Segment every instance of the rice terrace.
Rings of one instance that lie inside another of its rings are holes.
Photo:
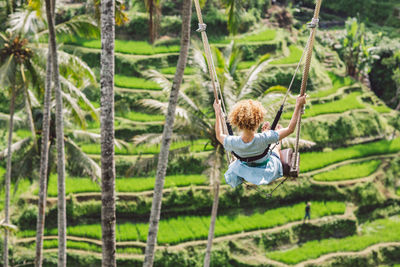
[[[0,266],[113,267],[117,266],[172,267],[372,266],[400,266],[400,2],[395,0],[96,0],[0,0],[0,204]]]

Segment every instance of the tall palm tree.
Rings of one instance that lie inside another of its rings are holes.
[[[160,0],[144,0],[145,5],[146,9],[149,14],[149,41],[152,45],[153,44],[157,38],[158,31],[158,27],[160,22],[161,10]]]
[[[116,266],[116,245],[115,226],[116,222],[115,207],[115,172],[114,149],[114,72],[115,68],[114,63],[115,23],[114,0],[105,0],[101,2],[101,37],[102,41],[101,62],[101,144],[101,164],[102,186],[102,210],[101,214],[102,228],[102,267],[111,267]]]
[[[56,128],[57,150],[57,161],[58,183],[58,249],[58,267],[65,267],[67,259],[66,256],[66,210],[65,187],[65,169],[64,146],[63,111],[62,91],[61,90],[57,53],[56,38],[55,21],[52,10],[52,4],[56,4],[55,0],[53,2],[50,0],[46,0],[46,12],[49,34],[49,41],[52,60],[52,71],[55,91],[56,105]]]
[[[12,152],[12,138],[14,122],[15,102],[17,93],[21,88],[19,85],[23,79],[23,73],[24,64],[29,61],[32,55],[32,51],[26,47],[27,40],[11,36],[7,37],[0,33],[0,47],[2,47],[0,51],[0,82],[9,87],[11,96],[10,103],[9,129],[8,140],[7,161],[5,185],[5,223],[8,224],[10,217],[9,209],[10,203],[10,188],[12,165],[11,166]],[[4,248],[4,266],[8,266],[8,229],[5,229]]]
[[[162,136],[161,149],[157,166],[157,171],[151,212],[149,229],[146,246],[145,254],[144,267],[149,267],[153,266],[155,246],[157,241],[158,226],[160,218],[163,191],[164,183],[168,161],[169,150],[171,142],[171,138],[173,130],[174,121],[180,87],[183,79],[184,70],[186,66],[190,42],[190,26],[192,6],[192,0],[184,0],[182,10],[181,48],[177,66],[177,70],[172,84],[168,89],[170,92],[170,97],[166,114],[166,119]]]

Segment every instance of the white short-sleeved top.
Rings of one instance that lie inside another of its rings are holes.
[[[246,143],[242,140],[241,136],[226,136],[224,140],[224,146],[225,150],[229,151],[234,151],[238,155],[245,158],[247,157],[251,157],[259,155],[263,153],[269,144],[277,143],[279,140],[279,135],[275,130],[270,130],[260,133],[256,133],[252,141]],[[255,162],[261,162],[265,159],[262,159]]]

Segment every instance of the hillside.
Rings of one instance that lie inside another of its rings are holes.
[[[260,187],[256,190],[243,185],[233,190],[222,178],[211,266],[372,266],[400,264],[400,185],[399,181],[400,161],[400,134],[396,123],[399,113],[383,98],[378,97],[371,86],[362,79],[357,80],[347,74],[346,63],[338,51],[326,40],[338,39],[344,31],[344,25],[318,29],[307,90],[309,96],[302,122],[301,138],[313,144],[301,150],[300,178],[287,180],[269,199],[265,196],[276,184]],[[127,31],[128,26],[120,26],[115,48],[115,100],[116,104],[115,133],[120,145],[116,147],[117,226],[116,231],[118,266],[142,266],[148,230],[148,223],[154,189],[156,160],[160,149],[160,138],[137,144],[137,138],[146,134],[159,135],[163,132],[164,116],[161,109],[146,107],[146,98],[165,104],[170,94],[163,86],[174,78],[180,48],[178,39],[173,36],[162,38],[153,47],[145,41],[125,38],[129,34],[138,35]],[[164,190],[155,266],[201,266],[207,241],[212,201],[212,196],[208,170],[214,149],[212,142],[203,135],[191,133],[189,129],[180,126],[178,118],[176,130],[182,137],[173,140]],[[268,53],[271,60],[259,73],[256,87],[263,89],[253,95],[268,108],[267,120],[272,121],[283,97],[282,87],[287,88],[304,48],[309,32],[299,17],[294,16],[294,23],[285,29],[269,21],[263,20],[243,30],[235,37],[210,30],[210,40],[220,77],[226,77],[229,72],[234,79],[243,79]],[[101,188],[94,180],[72,164],[73,160],[69,155],[67,166],[66,190],[67,194],[67,230],[68,266],[101,266]],[[13,180],[12,221],[19,229],[12,237],[12,260],[15,265],[26,262],[24,266],[31,266],[34,259],[38,195],[37,172],[32,175]],[[182,90],[200,107],[207,121],[213,122],[212,100],[208,96],[208,75],[201,66],[202,48],[198,34],[193,27],[189,62],[185,72]],[[54,172],[49,176],[44,248],[45,266],[57,266],[57,176]],[[78,56],[92,68],[99,81],[100,39],[61,37],[59,50]],[[75,124],[66,124],[66,137],[72,140],[95,162],[100,163],[100,143],[94,139],[81,138],[74,132],[82,127]],[[13,142],[18,142],[30,136],[30,131],[25,119],[23,104],[20,99]],[[301,78],[298,73],[281,121],[282,125],[287,125],[292,113]],[[99,85],[86,88],[83,92],[97,110],[100,105]],[[100,122],[85,114],[87,126],[85,130],[93,134],[100,134]],[[6,95],[0,95],[0,123],[4,124],[1,116],[8,114]],[[311,202],[311,220],[303,223],[305,202]],[[129,15],[132,20],[140,21],[145,15],[132,7]],[[6,126],[1,127],[0,152],[6,148]],[[338,17],[330,6],[321,17],[336,21]],[[0,177],[5,173],[5,154],[0,154]],[[233,70],[229,64],[235,49],[240,52]],[[0,211],[4,208],[4,190],[0,190]],[[13,164],[23,160],[23,153],[13,157]],[[168,20],[178,20],[171,10]],[[392,39],[400,46],[398,37]],[[225,161],[223,171],[227,168]]]

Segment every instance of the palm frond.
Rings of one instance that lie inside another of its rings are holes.
[[[193,61],[200,69],[203,73],[207,73],[208,69],[207,70],[207,65],[204,54],[203,53],[200,49],[195,49],[197,48],[193,49]]]
[[[23,149],[27,147],[31,141],[31,137],[27,137],[11,145],[11,149],[12,153],[18,152],[18,151]],[[8,148],[6,148],[6,149],[0,152],[0,160],[4,160],[5,158],[8,154]]]
[[[10,26],[10,31],[23,36],[31,36],[38,40],[38,35],[36,34],[39,30],[44,28],[45,25],[43,19],[41,18],[41,14],[34,10],[29,8],[25,9],[19,9],[15,12],[9,15],[9,19],[8,22]]]
[[[79,146],[74,143],[70,138],[66,138],[65,142],[66,154],[68,158],[67,162],[75,168],[83,170],[83,174],[89,176],[100,185],[101,175],[101,170],[98,164],[95,162],[79,148]]]
[[[166,92],[170,92],[171,88],[172,88],[172,84],[166,77],[156,70],[152,69],[145,72],[144,75],[146,78],[151,80],[155,82],[159,85],[160,85],[163,91]]]
[[[76,99],[69,94],[62,91],[61,92],[63,99],[65,100],[63,101],[65,106],[70,108],[69,111],[70,111],[72,116],[75,120],[76,122],[80,124],[81,127],[86,128],[86,124],[85,115],[83,111],[79,106]]]
[[[15,232],[18,231],[18,227],[14,225],[9,223],[5,223],[3,218],[3,220],[0,221],[0,229],[6,230],[11,232]]]
[[[140,154],[139,156],[129,169],[126,171],[125,176],[128,177],[136,176],[139,174],[147,173],[153,170],[157,167],[159,154],[154,154],[154,156],[149,158],[142,158]],[[169,151],[169,157],[168,155],[169,160],[171,160],[179,155],[184,155],[190,153],[190,148],[191,147],[187,146],[185,147],[174,149]]]
[[[75,77],[79,78],[80,80],[84,80],[88,79],[92,85],[96,86],[97,84],[96,76],[93,71],[88,65],[87,63],[77,56],[75,55],[64,52],[62,49],[59,49],[57,53],[60,67],[68,71],[64,76],[70,75],[71,73]]]
[[[76,141],[77,140],[85,142],[91,141],[89,142],[95,142],[99,143],[101,139],[101,135],[96,133],[89,132],[84,130],[68,130],[68,132],[70,132]],[[115,144],[118,148],[127,147],[128,145],[128,143],[122,140],[118,139],[115,138],[114,140]]]
[[[1,113],[0,111],[0,121],[3,120],[8,122],[10,120],[10,116],[9,114]],[[23,121],[20,117],[14,114],[13,120],[18,123]]]
[[[138,104],[148,109],[148,110],[160,112],[165,115],[166,115],[168,108],[168,103],[166,103],[153,99],[143,99],[139,101],[138,100]],[[189,119],[189,113],[184,109],[180,107],[176,107],[176,113],[175,111],[176,116],[181,117],[185,119]]]
[[[139,145],[144,144],[148,145],[161,144],[162,140],[162,133],[147,133],[149,134],[144,134],[135,136],[132,140],[135,145]],[[183,134],[173,133],[171,136],[171,142],[189,141],[193,141],[196,139],[192,136],[194,135],[187,134]]]
[[[238,97],[238,99],[242,99],[248,95],[252,93],[252,88],[253,84],[258,78],[259,73],[272,61],[272,59],[268,59],[270,55],[266,54],[261,58],[257,64],[251,68],[247,76],[243,82],[241,86],[240,93]]]
[[[99,37],[99,29],[96,20],[92,16],[86,15],[79,15],[75,16],[68,21],[55,25],[56,35],[66,35],[77,36],[85,38],[95,38]],[[48,29],[38,32],[38,37],[43,36],[48,34]]]
[[[79,106],[90,112],[92,116],[95,120],[98,120],[99,116],[98,114],[98,110],[94,107],[90,101],[83,92],[67,79],[61,76],[60,77],[60,81],[62,85],[69,90],[70,94],[73,95],[77,96],[78,98],[76,99],[78,104],[82,104]]]

